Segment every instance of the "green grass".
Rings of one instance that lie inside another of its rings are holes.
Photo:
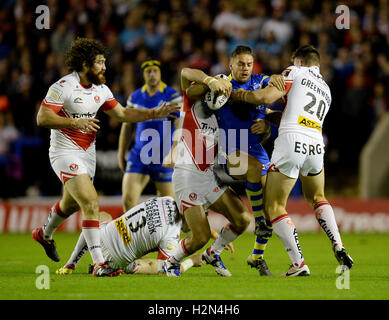
[[[232,300],[293,299],[370,300],[389,299],[389,257],[388,252],[389,234],[343,234],[343,240],[355,263],[350,275],[350,289],[336,289],[336,268],[338,264],[331,251],[328,239],[322,232],[311,234],[300,234],[300,241],[306,261],[311,271],[311,276],[297,278],[259,277],[257,271],[247,266],[246,259],[251,250],[254,238],[251,234],[245,234],[235,241],[235,254],[224,252],[222,256],[223,260],[233,274],[232,278],[222,278],[216,275],[212,267],[207,265],[200,268],[192,268],[180,278],[170,278],[160,275],[124,275],[114,278],[94,278],[86,273],[87,265],[90,261],[89,255],[85,256],[73,275],[61,276],[55,274],[55,270],[62,266],[67,260],[77,240],[78,234],[56,233],[55,238],[61,259],[59,263],[53,262],[46,257],[42,248],[31,239],[31,234],[0,234],[0,300],[37,299],[68,299],[83,300],[87,299],[176,300]],[[289,259],[279,239],[275,236],[269,243],[266,254],[268,265],[275,276],[287,271]],[[38,265],[48,265],[50,272],[50,290],[38,290],[35,285],[38,275],[35,271]],[[151,254],[147,257],[155,257]]]

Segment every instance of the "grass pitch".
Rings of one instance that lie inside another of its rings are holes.
[[[289,259],[279,239],[275,235],[269,242],[266,253],[266,260],[275,277],[259,277],[258,272],[248,267],[246,263],[247,257],[251,251],[255,236],[246,233],[234,242],[235,253],[223,252],[222,259],[234,276],[227,278],[223,278],[217,275],[211,266],[205,265],[200,268],[192,268],[180,278],[169,278],[162,275],[124,275],[114,278],[95,278],[87,273],[87,266],[91,261],[89,254],[82,259],[73,275],[56,275],[55,270],[62,266],[68,259],[78,238],[78,234],[67,234],[58,232],[55,237],[61,261],[56,263],[47,258],[41,246],[31,239],[31,234],[0,234],[0,250],[1,254],[0,273],[0,299],[5,300],[59,300],[93,300],[97,299],[122,300],[284,300],[315,300],[319,299],[342,300],[389,300],[389,256],[388,252],[389,234],[342,234],[343,242],[356,263],[350,272],[349,289],[338,289],[336,285],[339,275],[336,271],[338,264],[330,248],[329,241],[324,233],[300,234],[299,237],[305,259],[311,271],[311,277],[280,278],[276,277],[288,269]],[[50,288],[38,290],[36,286],[36,280],[41,274],[36,272],[38,265],[46,265],[50,271]],[[150,253],[147,257],[156,257]],[[344,280],[338,282],[347,285]]]

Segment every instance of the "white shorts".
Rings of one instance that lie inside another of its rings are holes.
[[[297,179],[300,173],[303,176],[319,174],[323,168],[324,148],[323,140],[296,133],[283,133],[277,137],[274,144],[274,148],[271,159],[271,163],[269,171],[278,171],[291,178]]]
[[[182,215],[186,209],[195,206],[203,205],[206,210],[227,190],[227,186],[223,186],[217,178],[212,168],[205,171],[200,171],[193,166],[193,169],[188,169],[180,167],[175,167],[172,177],[173,188],[175,195],[175,199]]]
[[[109,232],[111,231],[106,229],[108,223],[102,223],[99,228],[100,230],[100,237],[102,253],[105,261],[109,261],[109,266],[113,268],[119,268],[123,269],[127,268],[131,269],[131,267],[136,267],[131,263],[136,260],[136,256],[132,256],[129,260],[131,261],[130,263],[125,260],[125,258],[120,259],[116,257],[116,256],[112,251],[110,248],[115,245],[112,241],[112,237],[109,236]],[[128,273],[132,273],[130,272],[125,272]]]
[[[49,151],[49,156],[51,165],[56,174],[63,184],[68,180],[78,175],[83,174],[88,174],[93,181],[96,169],[96,154],[94,148],[89,148],[87,151],[79,150]]]

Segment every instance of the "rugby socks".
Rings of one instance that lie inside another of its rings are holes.
[[[260,182],[253,183],[246,180],[246,189],[245,189],[248,200],[252,209],[255,220],[256,223],[260,221],[265,221],[263,209],[263,202],[262,183]],[[266,238],[257,236],[254,243],[254,248],[252,254],[252,258],[255,260],[263,258],[265,248],[266,248],[269,238]],[[272,228],[270,221],[266,221],[266,223],[271,230]]]
[[[83,220],[82,223],[82,232],[86,241],[91,256],[94,264],[104,263],[104,258],[102,253],[101,246],[100,238],[99,221],[97,220]]]
[[[267,245],[269,238],[265,238],[257,236],[255,240],[254,247],[253,251],[251,255],[254,260],[263,259],[264,253],[264,251]]]
[[[73,265],[76,267],[79,262],[86,252],[88,252],[88,246],[84,237],[83,233],[81,233],[79,237],[78,241],[73,251],[71,256],[66,264],[67,265]]]
[[[248,200],[252,209],[253,214],[256,220],[257,218],[263,220],[265,219],[263,211],[263,200],[262,187],[262,183],[260,182],[253,183],[246,180],[245,189]]]
[[[333,247],[337,244],[343,248],[343,245],[334,214],[332,207],[327,201],[322,201],[315,204],[314,209],[315,214],[318,222],[321,227],[327,235],[330,240]]]
[[[185,245],[185,239],[187,238],[182,238],[177,247],[176,252],[174,255],[169,257],[168,261],[172,263],[181,263],[179,262],[190,254],[186,248]]]
[[[234,241],[240,234],[239,232],[234,229],[231,225],[232,224],[227,224],[227,225],[223,227],[217,238],[213,243],[210,248],[206,249],[208,254],[216,255],[220,255],[223,250],[225,246]]]
[[[275,232],[280,239],[284,246],[291,260],[294,267],[299,268],[305,264],[298,238],[298,234],[294,224],[291,218],[286,214],[284,214],[271,221]]]
[[[68,216],[63,213],[60,208],[59,204],[60,202],[55,203],[50,210],[49,215],[46,222],[43,227],[43,236],[45,240],[51,240],[53,234],[60,224],[65,221],[68,217]]]

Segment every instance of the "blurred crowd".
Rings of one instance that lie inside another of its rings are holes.
[[[350,10],[350,29],[336,29],[336,1],[290,0],[185,0],[49,0],[45,1],[23,0],[2,0],[0,4],[0,197],[23,196],[31,194],[58,195],[61,185],[50,168],[48,156],[49,130],[36,127],[35,114],[50,85],[68,72],[64,65],[63,55],[75,37],[85,37],[98,39],[109,48],[106,76],[108,85],[119,102],[124,104],[129,94],[142,85],[141,62],[149,56],[161,60],[163,81],[179,90],[179,71],[186,66],[201,69],[210,74],[228,73],[228,55],[237,44],[251,46],[256,56],[254,71],[269,74],[279,73],[289,65],[291,52],[299,46],[308,43],[316,46],[321,54],[321,71],[332,90],[333,102],[324,127],[327,144],[326,166],[328,178],[343,176],[343,184],[357,176],[359,153],[382,115],[389,110],[387,86],[389,78],[389,0],[370,1],[358,0],[342,1]],[[97,150],[117,150],[120,125],[102,113],[98,115],[103,124],[97,139]],[[50,14],[50,29],[38,29],[35,23],[40,13],[35,13],[36,7],[42,4],[48,6]],[[120,192],[120,183],[113,188],[104,188],[104,183],[99,183],[97,174],[96,188],[107,195]]]

